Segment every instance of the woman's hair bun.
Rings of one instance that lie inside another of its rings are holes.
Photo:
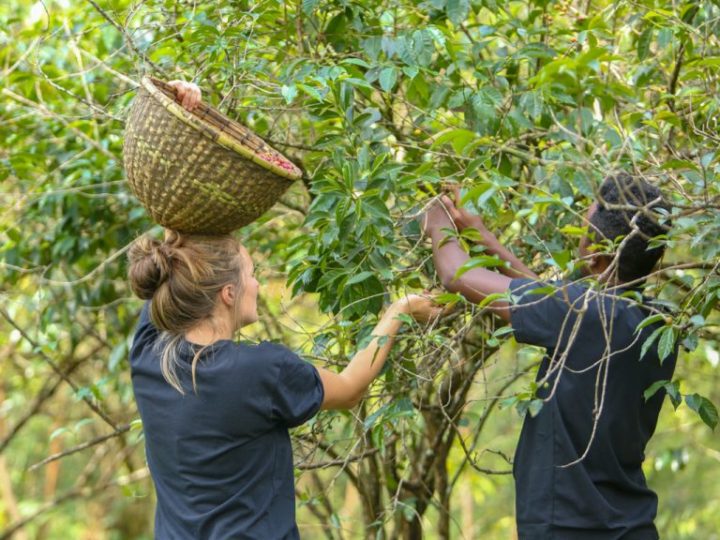
[[[128,252],[129,266],[128,276],[132,290],[139,298],[146,300],[151,299],[159,288],[169,277],[172,265],[171,261],[172,257],[168,246],[152,238],[146,234],[140,237],[134,241]]]

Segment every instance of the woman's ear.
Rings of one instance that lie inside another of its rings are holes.
[[[227,284],[221,289],[220,293],[220,297],[222,301],[226,306],[231,307],[235,305],[235,300],[236,290],[235,285]]]

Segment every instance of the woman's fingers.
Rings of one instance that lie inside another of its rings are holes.
[[[419,322],[426,323],[449,313],[448,307],[437,304],[432,296],[425,294],[412,294],[407,297],[407,301],[410,308],[410,315]]]
[[[185,109],[192,111],[201,103],[201,92],[199,87],[193,83],[179,80],[173,80],[167,84],[176,90],[178,100]]]
[[[191,110],[195,108],[200,104],[201,98],[200,89],[196,85],[192,85],[190,90],[189,101],[189,105]]]
[[[182,105],[187,109],[191,111],[195,109],[200,101],[200,92],[198,87],[194,84],[188,83],[184,88],[184,93],[182,97]]]

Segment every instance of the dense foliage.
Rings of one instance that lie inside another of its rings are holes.
[[[124,118],[142,74],[197,81],[209,102],[252,128],[303,167],[305,175],[270,213],[239,233],[258,262],[267,287],[260,323],[249,337],[285,341],[321,365],[340,366],[363,343],[383,306],[398,294],[435,286],[434,271],[415,219],[446,181],[462,183],[466,200],[519,256],[545,277],[573,272],[583,213],[603,177],[610,171],[628,170],[660,185],[673,205],[673,226],[661,268],[650,278],[648,291],[672,309],[652,341],[664,352],[682,343],[676,379],[663,384],[671,399],[649,453],[646,471],[661,500],[658,524],[663,538],[714,538],[720,528],[717,512],[720,446],[710,430],[717,424],[719,260],[720,216],[718,98],[720,6],[715,2],[570,0],[278,1],[246,1],[10,0],[0,4],[0,174],[4,212],[0,218],[1,317],[0,522],[6,537],[150,538],[151,491],[125,357],[140,304],[132,298],[125,279],[125,253],[131,240],[153,226],[124,181],[121,163]],[[417,538],[421,530],[427,537],[506,538],[512,528],[512,491],[509,464],[521,419],[512,409],[531,414],[543,404],[532,396],[538,351],[517,346],[503,326],[481,310],[447,293],[441,299],[464,307],[432,329],[410,327],[370,397],[354,412],[323,414],[296,433],[300,531],[309,538]],[[497,266],[497,261],[474,248],[469,266]],[[78,450],[33,469],[47,455]],[[472,248],[472,232],[462,238]]]

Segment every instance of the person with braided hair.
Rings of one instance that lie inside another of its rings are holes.
[[[441,313],[429,297],[412,295],[399,299],[387,309],[372,332],[373,339],[351,359],[341,373],[314,367],[283,345],[267,342],[253,345],[232,340],[237,330],[256,321],[259,284],[253,275],[253,263],[248,252],[233,235],[212,236],[190,235],[167,230],[163,242],[144,234],[129,249],[129,282],[134,293],[145,301],[130,352],[132,384],[143,426],[147,460],[156,491],[155,537],[159,539],[297,539],[292,450],[288,429],[305,423],[321,409],[348,409],[354,407],[384,365],[405,313],[422,322]],[[192,107],[192,86],[177,82],[184,106]]]

